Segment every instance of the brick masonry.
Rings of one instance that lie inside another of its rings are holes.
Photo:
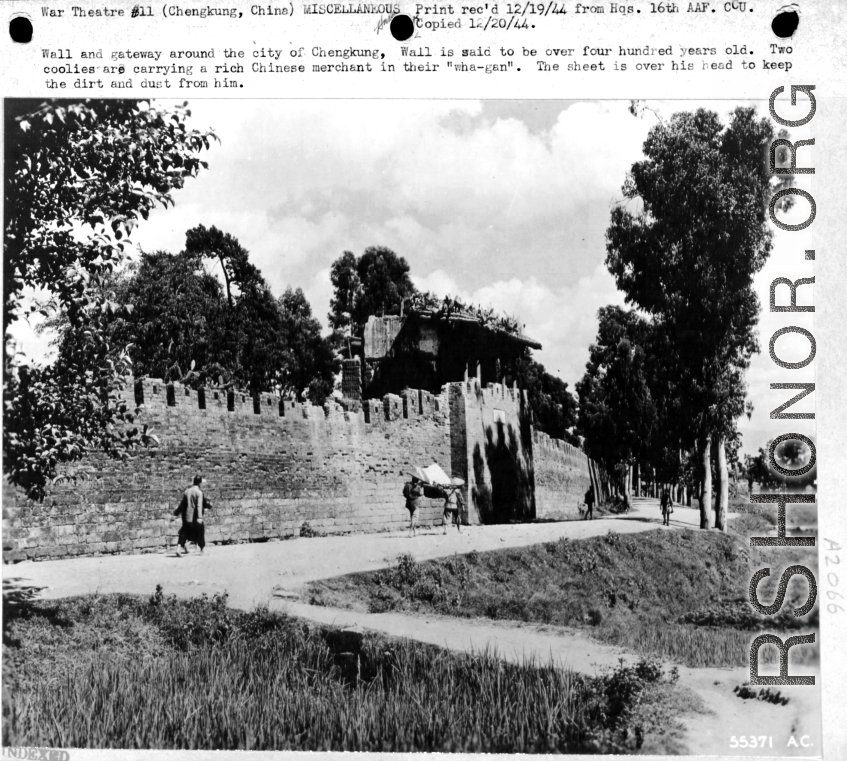
[[[95,454],[65,469],[42,502],[34,502],[3,482],[3,548],[5,561],[126,552],[156,551],[175,544],[178,521],[171,514],[195,473],[203,474],[213,508],[207,520],[207,542],[264,541],[298,534],[304,521],[323,533],[400,529],[409,525],[401,490],[410,467],[435,462],[466,481],[467,522],[474,523],[547,517],[568,518],[576,515],[576,499],[589,487],[588,459],[578,450],[532,430],[521,393],[502,386],[480,388],[475,382],[447,384],[438,395],[415,390],[359,403],[348,411],[334,401],[322,407],[300,404],[266,393],[254,399],[246,394],[208,390],[199,394],[178,384],[167,387],[161,381],[145,379],[136,383],[136,401],[144,406],[138,421],[149,425],[161,446],[139,452],[125,463]],[[440,522],[442,500],[425,498],[419,523]]]
[[[547,519],[572,519],[578,517],[585,493],[592,484],[587,459],[583,452],[564,441],[551,438],[543,432],[533,431],[533,454],[535,477],[535,493],[536,517]]]

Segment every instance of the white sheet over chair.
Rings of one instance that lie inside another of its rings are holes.
[[[426,483],[431,485],[448,486],[452,484],[452,480],[437,463],[433,463],[422,471],[426,476]]]

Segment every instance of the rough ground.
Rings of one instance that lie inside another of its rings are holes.
[[[657,501],[640,498],[629,515],[589,521],[473,527],[443,535],[440,528],[424,529],[412,540],[403,533],[367,534],[209,547],[203,557],[195,552],[179,558],[172,548],[157,554],[95,557],[24,563],[4,567],[4,584],[39,587],[41,597],[54,598],[85,594],[119,592],[149,594],[160,584],[166,592],[184,596],[227,591],[232,605],[246,610],[260,604],[319,622],[366,628],[459,650],[494,648],[505,658],[515,661],[527,656],[554,659],[579,671],[594,673],[601,667],[636,658],[614,647],[594,642],[580,633],[562,628],[388,613],[371,614],[311,606],[299,602],[297,590],[304,582],[388,566],[400,553],[411,552],[418,561],[462,553],[522,546],[564,538],[578,539],[614,532],[631,533],[699,526],[698,510],[677,508],[669,529],[661,526]],[[754,700],[743,701],[731,691],[749,677],[745,669],[695,669],[680,667],[680,682],[697,691],[712,713],[686,717],[688,749],[692,754],[819,755],[818,748],[787,748],[788,737],[806,735],[817,745],[820,739],[819,691],[806,688],[779,688],[791,701],[785,706]],[[729,742],[731,735],[772,735],[774,747],[763,752],[731,750]],[[804,673],[820,673],[804,666]]]
[[[412,540],[403,532],[339,536],[208,547],[203,557],[194,550],[187,556],[177,557],[175,548],[178,519],[174,519],[173,544],[159,553],[72,558],[50,561],[27,561],[3,568],[4,579],[44,587],[43,596],[49,598],[95,593],[120,592],[150,594],[159,583],[166,592],[190,596],[204,592],[213,593],[227,589],[233,606],[247,608],[272,601],[276,587],[290,589],[306,582],[361,571],[387,567],[400,553],[411,553],[420,561],[454,554],[524,546],[566,537],[576,539],[601,535],[611,531],[626,533],[662,528],[656,501],[640,500],[628,516],[585,521],[466,527],[459,534],[454,528],[445,536],[440,528],[425,528]],[[694,510],[676,509],[674,527],[699,525],[698,513]]]

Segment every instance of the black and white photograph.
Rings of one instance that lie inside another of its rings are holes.
[[[821,756],[820,610],[840,601],[817,590],[818,555],[814,274],[815,122],[795,125],[809,110],[808,92],[769,101],[759,100],[576,100],[96,98],[6,98],[4,102],[3,754],[26,748],[80,749]]]

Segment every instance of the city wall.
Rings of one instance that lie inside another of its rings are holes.
[[[543,432],[533,431],[533,453],[535,476],[535,493],[536,517],[547,519],[572,519],[578,517],[585,493],[592,484],[588,469],[589,465],[585,454],[577,448],[561,440],[551,438]]]
[[[65,469],[42,502],[34,502],[4,482],[3,493],[3,548],[5,561],[124,552],[160,551],[174,546],[179,519],[171,515],[195,473],[202,473],[213,508],[207,520],[207,542],[258,542],[298,535],[303,522],[322,533],[403,529],[409,524],[401,491],[410,468],[435,462],[466,481],[466,521],[472,524],[548,517],[575,518],[576,499],[589,487],[588,461],[581,452],[532,431],[523,394],[503,386],[480,388],[475,382],[447,384],[438,395],[415,390],[361,402],[347,410],[333,401],[321,408],[264,394],[257,397],[220,390],[197,391],[146,378],[135,384],[136,402],[144,406],[137,423],[146,424],[161,443],[122,462],[95,454]],[[424,498],[419,524],[440,523],[442,500]]]

